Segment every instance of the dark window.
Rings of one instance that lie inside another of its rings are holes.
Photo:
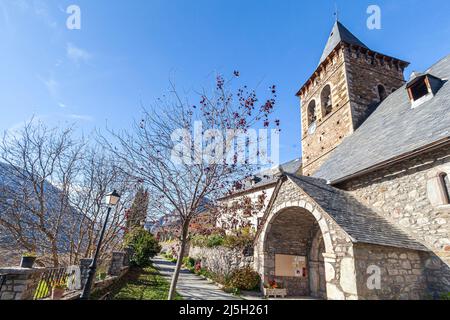
[[[444,193],[446,204],[450,204],[450,181],[449,177],[446,173],[442,173],[440,176],[441,181],[441,185]]]
[[[381,102],[385,99],[386,99],[387,96],[385,87],[382,85],[378,85],[377,90],[378,88],[379,101]]]
[[[309,126],[315,122],[317,118],[316,117],[316,104],[315,100],[313,100],[309,103],[308,108],[308,126]]]
[[[414,101],[415,101],[428,94],[429,93],[427,85],[425,81],[425,78],[424,78],[413,85],[409,88],[410,95]]]
[[[321,101],[323,116],[325,116],[331,113],[332,111],[332,104],[331,93],[331,89],[329,85],[328,85],[324,87],[321,94]]]

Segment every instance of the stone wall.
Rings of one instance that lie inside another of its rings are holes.
[[[425,263],[427,257],[427,253],[396,248],[357,244],[354,249],[356,264],[356,268],[358,284],[358,295],[359,299],[367,299],[414,300],[423,299],[428,297]],[[380,274],[381,280],[378,288],[374,287],[370,277],[376,275],[375,272]],[[374,267],[379,268],[375,271]]]
[[[6,280],[1,287],[0,294],[0,300],[32,300],[41,278],[45,272],[50,270],[45,268],[30,268],[11,267],[7,268],[0,268],[0,275],[6,276]],[[93,289],[98,290],[103,290],[122,277],[129,270],[128,261],[125,261],[125,252],[115,252],[109,262],[110,266],[108,270],[108,277],[104,280],[93,283]],[[69,293],[71,299],[77,299],[81,292],[79,289],[84,287],[88,276],[89,267],[93,259],[81,259],[79,266],[71,266],[70,270],[74,270],[79,268],[79,272],[75,272],[75,278],[74,283],[79,283],[75,285],[69,285],[66,294]],[[67,273],[69,273],[69,267],[64,270]]]
[[[124,269],[125,264],[125,260],[124,260],[126,253],[124,252],[112,252],[112,255],[108,271],[109,276],[110,275],[116,276],[120,274],[121,274],[123,267]]]
[[[405,83],[403,74],[404,68],[397,63],[385,60],[384,57],[375,53],[361,52],[359,48],[346,46],[344,51],[346,63],[346,72],[348,84],[353,126],[355,130],[361,125],[374,108],[380,102],[380,98],[378,90],[378,85],[382,85],[385,89],[386,95],[388,95],[399,88]]]
[[[38,284],[40,278],[45,269],[35,269],[13,268],[0,268],[0,274],[6,274],[6,280],[3,285],[0,292],[0,300],[32,300]]]
[[[349,191],[363,203],[369,206],[410,235],[428,247],[434,253],[429,258],[427,265],[429,284],[433,291],[450,292],[450,212],[447,206],[433,206],[429,199],[430,193],[435,192],[428,187],[438,172],[443,171],[450,173],[450,147],[446,146],[386,168],[349,181],[339,187]]]
[[[226,276],[230,275],[234,270],[247,267],[253,267],[253,255],[246,255],[242,249],[231,249],[224,247],[207,248],[197,247],[191,247],[189,249],[189,257],[196,259],[201,260],[202,267],[205,267],[209,270],[215,273]]]

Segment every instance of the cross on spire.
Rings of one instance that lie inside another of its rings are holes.
[[[336,22],[337,21],[339,21],[339,12],[337,3],[335,3],[335,10],[334,14]]]

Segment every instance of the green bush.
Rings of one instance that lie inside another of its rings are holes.
[[[442,294],[441,295],[440,299],[443,300],[450,300],[450,292]]]
[[[238,269],[233,272],[230,277],[228,284],[230,287],[235,288],[241,290],[255,290],[260,283],[260,278],[259,274],[249,267],[245,267],[247,268]]]
[[[211,248],[215,247],[222,246],[229,248],[246,248],[252,245],[254,240],[254,236],[250,229],[245,228],[240,230],[234,235],[224,235],[219,233],[208,235],[196,235],[191,238],[191,242],[193,246],[200,247],[206,247]]]
[[[150,259],[161,251],[161,247],[158,242],[151,233],[142,228],[138,228],[126,235],[125,244],[133,249],[134,252],[130,260],[133,265],[141,267],[147,267],[150,263]]]
[[[194,268],[195,266],[195,259],[190,257],[184,257],[183,260],[183,264],[186,268],[190,270]]]
[[[168,260],[172,260],[173,259],[173,255],[171,253],[167,252],[162,255]]]
[[[207,247],[210,248],[221,246],[223,245],[225,239],[224,238],[222,235],[214,234],[215,235],[210,235],[208,238]]]

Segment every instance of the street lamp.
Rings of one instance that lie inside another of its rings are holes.
[[[101,246],[103,238],[107,225],[112,207],[116,205],[120,198],[120,196],[115,189],[113,192],[106,195],[105,200],[108,207],[106,218],[103,225],[96,249],[93,261],[89,267],[88,276],[82,293],[79,299],[88,300],[89,298],[91,289],[95,274],[97,266],[97,261]]]

